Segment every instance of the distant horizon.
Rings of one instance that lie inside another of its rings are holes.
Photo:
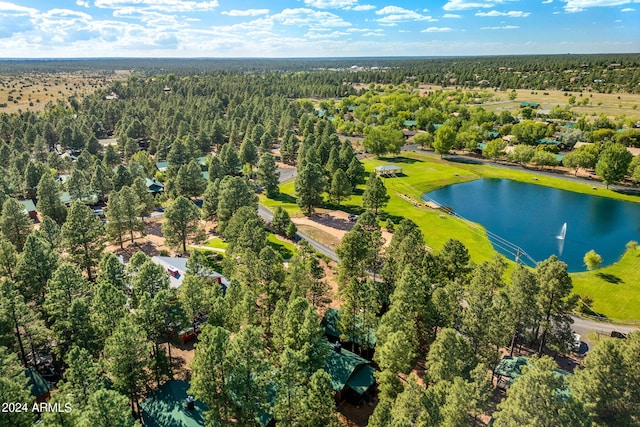
[[[175,56],[176,57],[139,56],[65,57],[0,57],[0,62],[5,61],[66,61],[101,60],[133,60],[137,59],[146,60],[165,60],[169,59],[178,60],[294,60],[347,60],[351,59],[358,60],[389,60],[412,59],[439,59],[470,58],[479,57],[477,58],[524,57],[549,56],[599,56],[640,55],[640,51],[636,52],[603,52],[581,53],[546,53],[498,54],[454,55],[417,55],[413,56],[409,55],[385,56],[329,56],[317,57],[313,56],[305,57],[237,57]]]
[[[436,57],[636,53],[640,50],[640,0],[433,0],[420,6],[411,0],[277,0],[267,3],[262,0],[59,0],[54,3],[44,0],[0,0],[0,57],[7,59],[122,58],[147,58],[266,59],[355,57]]]

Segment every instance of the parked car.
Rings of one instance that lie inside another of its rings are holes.
[[[356,222],[358,218],[358,215],[352,214],[351,213],[348,217],[348,220],[351,222]]]

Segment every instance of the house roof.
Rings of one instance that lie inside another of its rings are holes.
[[[61,202],[65,204],[69,204],[74,201],[71,196],[69,192],[65,191],[61,193],[59,198]],[[88,204],[95,203],[99,197],[95,194],[94,194],[80,201],[84,202],[82,203]]]
[[[33,367],[29,367],[29,368],[23,371],[28,380],[27,384],[30,388],[31,394],[33,396],[37,399],[45,394],[50,391],[49,385],[39,372]]]
[[[396,165],[390,164],[392,165],[383,165],[375,167],[374,170],[377,172],[383,172],[381,173],[388,172],[393,172],[402,171],[402,168]]]
[[[36,207],[35,204],[32,199],[27,199],[25,200],[21,200],[19,201],[23,206],[26,213],[32,212],[36,211]]]
[[[510,384],[516,379],[523,375],[522,368],[530,365],[528,357],[522,356],[514,357],[516,356],[504,356],[497,365],[495,371],[495,375],[501,375],[510,378]],[[571,375],[570,373],[562,369],[556,368],[553,374],[564,376]]]
[[[200,427],[205,425],[204,412],[209,409],[205,404],[197,400],[194,403],[194,409],[190,410],[186,408],[186,400],[190,384],[186,381],[176,380],[172,380],[167,382],[149,395],[140,405],[142,409],[142,414],[145,426],[150,427]]]
[[[162,172],[166,171],[166,170],[168,166],[168,162],[166,161],[158,161],[160,162],[156,162],[155,165],[158,170]]]
[[[155,256],[150,259],[155,263],[169,270],[177,271],[174,275],[170,273],[170,288],[178,288],[181,286],[187,271],[187,262],[188,258],[178,257]],[[227,288],[229,282],[224,276],[217,272],[210,270],[206,275],[206,277],[210,277],[215,279],[219,278],[221,284],[224,290]]]
[[[415,120],[404,120],[403,125],[403,126],[408,127],[413,127],[417,126],[417,121]]]
[[[337,392],[342,392],[347,386],[359,395],[364,394],[371,385],[375,382],[374,371],[369,361],[347,350],[343,349],[339,353],[335,351],[331,351],[326,363],[325,370],[331,377],[332,388]]]
[[[541,105],[540,104],[533,102],[521,102],[520,106],[521,108],[528,107],[533,108],[537,108]]]
[[[147,188],[149,192],[153,193],[157,193],[165,191],[164,190],[164,185],[160,182],[154,179],[145,178],[145,183]]]

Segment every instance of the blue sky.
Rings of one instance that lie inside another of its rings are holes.
[[[0,1],[0,58],[96,57],[285,57],[428,56],[627,52],[640,52],[640,0],[451,0],[447,1],[367,0],[36,0]]]

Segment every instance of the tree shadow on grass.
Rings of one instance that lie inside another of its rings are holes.
[[[280,201],[278,202],[286,203],[290,203],[295,204],[296,202],[296,198],[288,194],[284,193],[279,193],[278,196],[271,198],[271,200]]]
[[[380,157],[379,160],[396,163],[401,163],[412,164],[418,162],[423,162],[420,160],[414,159],[401,156],[397,156],[395,157]]]
[[[600,272],[596,274],[599,278],[600,278],[608,282],[608,283],[617,284],[624,283],[624,281],[619,277],[615,275],[608,273],[604,273]]]

